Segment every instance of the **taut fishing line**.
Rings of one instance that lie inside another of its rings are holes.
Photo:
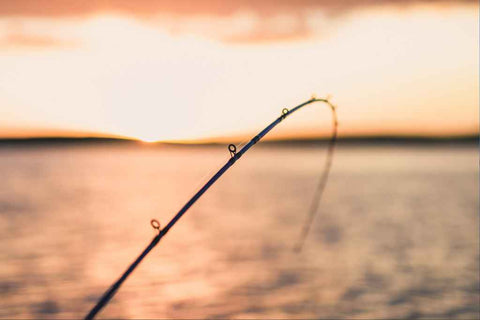
[[[111,299],[122,284],[144,258],[161,240],[175,224],[206,191],[255,144],[259,141],[276,126],[294,112],[307,105],[317,102],[322,102],[328,105],[332,112],[332,135],[328,145],[326,161],[316,190],[299,238],[294,248],[297,252],[301,250],[310,229],[312,223],[318,210],[318,206],[327,182],[332,161],[337,135],[337,128],[338,124],[335,106],[331,104],[328,98],[322,99],[313,97],[290,110],[286,108],[282,109],[281,115],[243,146],[239,147],[233,144],[228,145],[228,150],[230,153],[230,158],[187,202],[170,221],[164,228],[161,227],[160,222],[155,219],[151,219],[151,226],[156,230],[157,234],[150,243],[119,278],[103,295],[86,316],[85,319],[93,319],[97,314]]]

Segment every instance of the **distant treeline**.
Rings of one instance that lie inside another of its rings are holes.
[[[337,144],[348,145],[360,145],[364,144],[369,145],[391,145],[408,144],[406,145],[415,144],[479,144],[479,135],[466,135],[464,136],[434,137],[424,136],[342,136],[337,137]],[[270,144],[287,145],[293,144],[300,145],[308,145],[317,144],[323,142],[327,143],[330,140],[327,138],[323,138],[321,139],[308,139],[286,140],[271,141],[265,142]]]
[[[371,145],[393,145],[436,144],[479,144],[479,135],[466,135],[464,136],[442,137],[412,136],[350,136],[338,138],[338,143],[344,145],[360,145],[364,144]],[[0,146],[41,146],[70,145],[87,145],[92,144],[99,145],[103,144],[142,145],[147,144],[137,140],[116,138],[94,137],[36,137],[34,138],[8,138],[0,139]],[[272,140],[262,141],[262,144],[276,146],[304,146],[315,145],[324,142],[328,142],[329,138],[310,138],[308,139],[292,139]],[[203,145],[207,146],[224,145],[224,142],[220,143],[213,142],[207,143],[197,143],[157,142],[155,143],[148,143],[149,146],[161,145],[178,146]]]
[[[130,143],[138,143],[138,141],[134,140],[116,138],[94,137],[35,137],[31,138],[0,138],[0,145],[48,145],[71,144],[114,144],[123,143],[121,144]]]

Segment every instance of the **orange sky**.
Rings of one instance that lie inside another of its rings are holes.
[[[243,135],[254,133],[278,116],[283,107],[293,106],[309,98],[312,92],[321,97],[331,93],[338,108],[341,134],[390,134],[452,135],[478,132],[478,75],[478,4],[474,1],[308,1],[254,1],[246,0],[224,1],[76,1],[75,0],[0,1],[0,137],[51,135],[73,135],[97,133],[151,140],[174,140]],[[317,135],[329,133],[330,113],[319,105],[296,115],[277,133],[289,136]]]

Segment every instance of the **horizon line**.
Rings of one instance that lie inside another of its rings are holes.
[[[129,137],[98,135],[72,136],[65,135],[51,136],[45,136],[19,137],[0,137],[0,144],[47,144],[62,143],[66,144],[75,143],[132,143],[146,145],[221,145],[227,143],[233,143],[237,144],[245,140],[238,137],[219,137],[208,139],[174,140],[142,141],[144,140]],[[405,134],[371,134],[345,135],[336,137],[339,142],[356,143],[396,143],[421,142],[425,143],[432,142],[479,142],[479,133],[463,133],[465,134],[435,135]],[[306,144],[318,142],[322,142],[330,140],[329,136],[319,136],[315,137],[291,137],[289,138],[281,137],[266,139],[264,142],[271,144],[287,144],[291,143]]]

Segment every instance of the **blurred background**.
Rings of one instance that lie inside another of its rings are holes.
[[[281,114],[282,107],[291,108],[315,95],[331,98],[338,107],[339,137],[328,184],[311,231],[300,254],[293,251],[323,167],[331,126],[331,114],[326,104],[310,105],[290,117],[244,156],[188,212],[135,271],[98,318],[297,318],[374,318],[446,318],[475,319],[480,317],[478,146],[479,122],[479,2],[446,0],[284,1],[217,0],[137,1],[16,0],[0,3],[0,319],[81,319],[155,235],[148,221],[156,217],[164,226],[199,187],[229,159],[228,143],[241,145]]]

